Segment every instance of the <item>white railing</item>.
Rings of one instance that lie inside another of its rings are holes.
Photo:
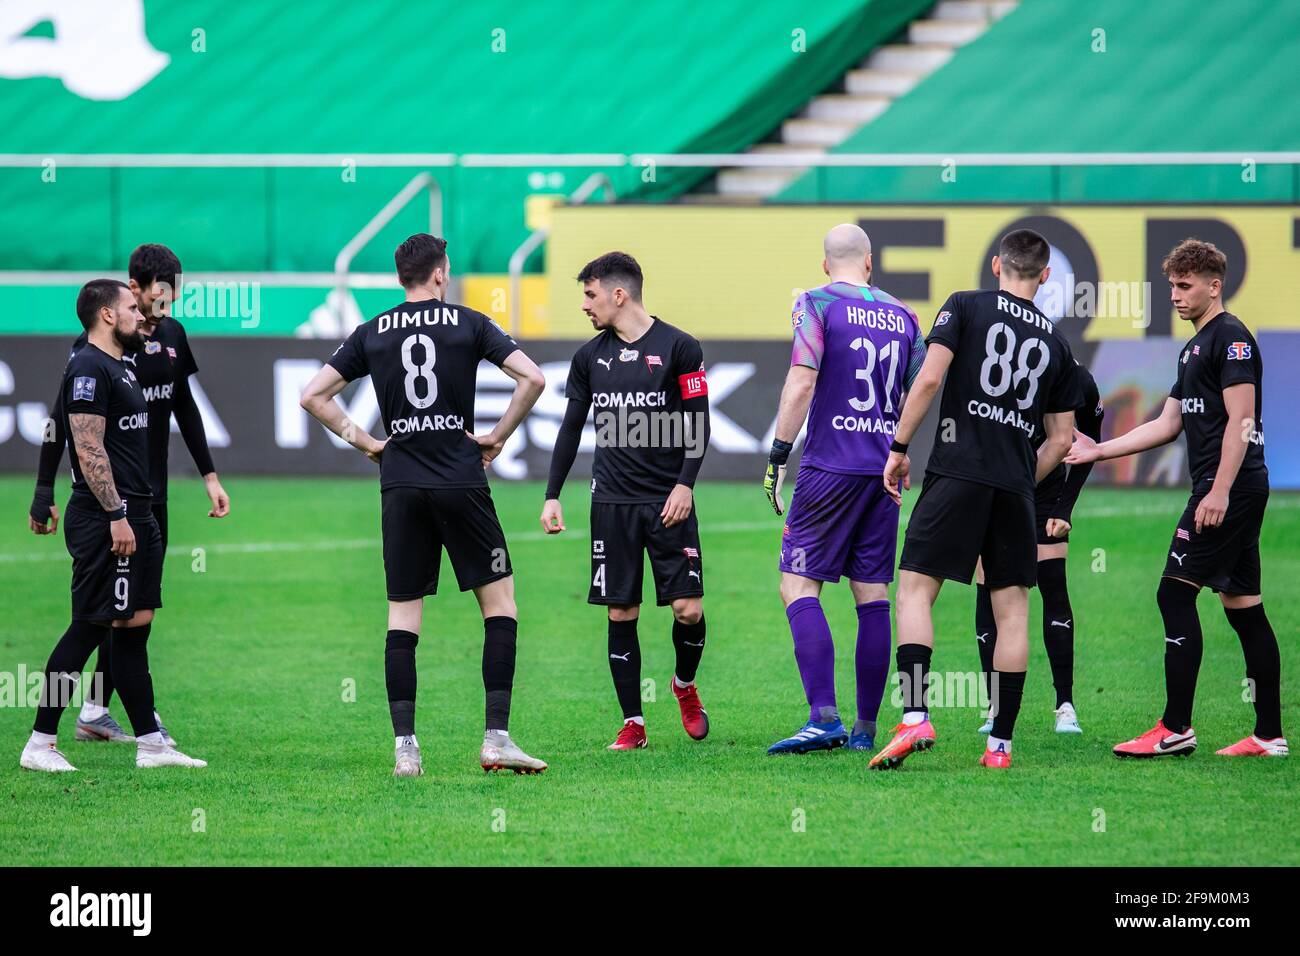
[[[530,255],[545,242],[549,235],[549,227],[542,227],[533,231],[513,253],[508,263],[509,289],[509,319],[510,333],[517,336],[520,332],[522,313],[522,277],[524,268]],[[593,173],[568,197],[567,202],[573,205],[584,204],[599,189],[603,194],[603,202],[612,202],[616,197],[612,181],[603,173]]]

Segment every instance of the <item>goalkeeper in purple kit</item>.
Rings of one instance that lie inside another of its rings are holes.
[[[780,588],[794,642],[795,656],[809,706],[808,721],[797,733],[770,746],[768,754],[804,753],[844,746],[859,750],[873,750],[877,715],[890,668],[891,638],[888,584],[893,581],[899,512],[880,482],[906,391],[921,366],[925,352],[923,335],[913,310],[869,282],[872,267],[869,237],[857,224],[839,224],[826,235],[823,269],[831,282],[800,295],[793,309],[794,341],[791,366],[782,392],[774,440],[763,486],[778,516],[785,511],[781,493],[788,457],[806,417],[807,433],[795,491],[782,538]],[[840,720],[834,688],[834,644],[819,597],[823,582],[835,582],[847,575],[858,614],[856,662],[857,715],[851,734]]]

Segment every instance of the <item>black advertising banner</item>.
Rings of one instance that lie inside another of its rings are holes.
[[[199,370],[195,390],[219,472],[298,475],[374,475],[375,467],[356,451],[338,441],[298,406],[299,393],[338,344],[331,340],[252,337],[192,339]],[[702,478],[760,480],[772,436],[779,398],[790,356],[790,345],[784,341],[704,342],[713,434],[702,472]],[[39,446],[67,357],[70,337],[0,336],[0,472],[34,474]],[[572,355],[581,342],[567,341],[524,341],[521,346],[541,367],[547,380],[545,393],[491,468],[496,480],[544,479],[566,404],[563,388]],[[489,430],[506,408],[514,384],[503,372],[486,363],[479,366],[475,431]],[[369,379],[351,385],[340,397],[351,419],[380,437],[384,433]],[[596,433],[590,423],[572,475],[589,477]],[[172,474],[193,475],[193,467],[173,423]],[[917,441],[915,459],[922,462],[928,453],[928,441]]]

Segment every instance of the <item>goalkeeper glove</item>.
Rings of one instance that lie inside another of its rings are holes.
[[[778,516],[784,514],[785,506],[781,492],[787,468],[786,463],[794,444],[776,439],[773,443],[766,468],[763,482],[764,490],[769,502]]]

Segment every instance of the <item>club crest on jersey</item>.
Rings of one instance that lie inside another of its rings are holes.
[[[1190,539],[1190,535],[1188,531],[1182,528],[1176,528],[1176,538],[1180,540],[1189,541]]]
[[[150,340],[145,342],[144,350],[146,354],[160,354],[162,347],[160,342]]]
[[[1228,347],[1227,358],[1233,360],[1246,360],[1251,358],[1252,351],[1249,343],[1245,342],[1233,342]]]
[[[93,377],[76,377],[74,380],[73,396],[73,401],[93,401],[95,393],[96,381]]]
[[[697,549],[692,547],[684,547],[683,550],[684,555],[689,559],[699,559],[699,553]]]
[[[639,351],[632,349],[621,349],[619,356],[619,362],[634,362],[639,356]]]
[[[169,346],[166,350],[169,358],[173,359],[177,359],[177,353],[175,348]]]
[[[657,355],[651,355],[647,354],[645,358],[648,369],[657,366],[662,367],[663,363],[661,357]]]
[[[946,324],[951,315],[950,311],[941,311],[937,316],[934,324],[935,328]]]

